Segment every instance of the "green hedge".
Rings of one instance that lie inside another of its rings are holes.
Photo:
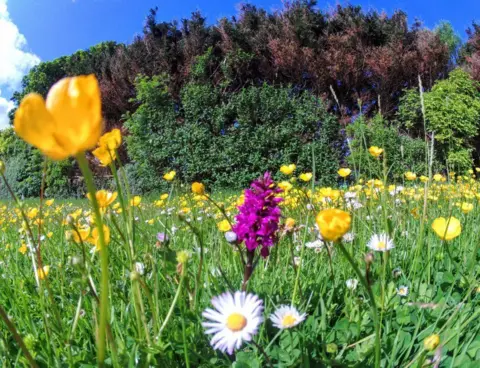
[[[335,182],[341,154],[339,148],[341,144],[340,127],[335,117],[327,113],[323,102],[308,92],[299,93],[289,87],[275,87],[268,85],[246,87],[236,93],[223,93],[220,89],[204,84],[188,84],[181,91],[180,101],[176,101],[167,91],[165,75],[151,78],[139,77],[136,84],[137,92],[135,101],[139,105],[135,112],[127,117],[125,125],[130,133],[127,139],[127,150],[132,163],[127,169],[136,190],[143,192],[159,189],[162,184],[161,177],[168,170],[176,170],[179,178],[185,182],[202,181],[209,185],[232,188],[245,187],[251,180],[268,170],[278,174],[278,168],[283,164],[292,162],[297,164],[300,171],[312,171],[312,156],[316,161],[318,181],[324,184],[331,184]]]

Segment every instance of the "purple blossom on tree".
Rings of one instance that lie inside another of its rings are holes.
[[[239,213],[236,217],[236,223],[233,227],[233,230],[237,235],[239,242],[245,242],[248,251],[254,251],[257,247],[261,247],[261,255],[266,258],[269,254],[269,248],[275,244],[277,239],[276,235],[281,215],[281,211],[278,205],[283,199],[275,196],[283,190],[279,188],[277,188],[268,171],[263,176],[252,182],[250,189],[246,190],[244,203],[238,207]]]

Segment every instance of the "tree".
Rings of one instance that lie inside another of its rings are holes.
[[[439,157],[451,166],[459,170],[464,170],[470,168],[472,164],[472,154],[475,139],[478,138],[478,132],[480,121],[480,95],[478,83],[466,72],[458,68],[451,72],[448,78],[437,82],[433,87],[431,91],[424,94],[426,120],[428,133],[434,133]],[[402,98],[397,116],[400,123],[406,129],[415,131],[419,135],[424,135],[420,104],[420,96],[416,90],[408,90]]]

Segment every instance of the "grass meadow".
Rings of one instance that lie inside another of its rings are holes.
[[[130,195],[120,171],[114,170],[120,185],[117,192],[97,191],[107,250],[108,289],[103,288],[101,245],[89,199],[72,201],[50,199],[8,202],[1,207],[1,276],[0,301],[3,323],[0,333],[1,366],[88,367],[97,365],[102,294],[107,294],[108,305],[105,329],[105,365],[120,367],[309,367],[344,366],[420,367],[424,366],[473,367],[480,351],[477,259],[480,236],[478,231],[480,186],[473,173],[463,176],[436,176],[424,183],[417,177],[396,186],[377,180],[350,182],[348,176],[340,188],[315,187],[315,180],[292,172],[271,186],[279,187],[281,217],[267,258],[253,251],[251,276],[244,282],[248,252],[244,244],[232,238],[231,226],[245,200],[245,193],[210,193],[202,186],[183,186],[171,177],[170,191],[148,199]],[[262,300],[261,323],[232,353],[212,348],[202,312],[211,307],[213,297],[243,289]],[[335,243],[324,239],[316,218],[321,211],[330,208],[346,211],[352,217],[349,228]],[[269,317],[283,304],[301,314],[296,323],[275,325]],[[431,228],[434,220],[442,217],[448,220],[442,230]]]

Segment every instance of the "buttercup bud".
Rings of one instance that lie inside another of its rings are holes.
[[[440,336],[437,334],[432,334],[424,340],[424,348],[429,351],[432,351],[436,349],[440,342]]]
[[[370,264],[374,262],[374,257],[373,253],[367,253],[365,256],[365,262],[366,264]]]

